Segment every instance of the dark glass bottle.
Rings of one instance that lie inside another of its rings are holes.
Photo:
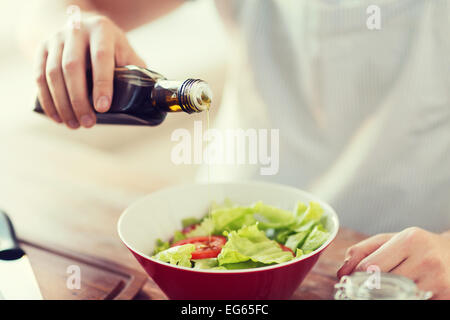
[[[147,125],[152,126],[159,125],[165,118],[168,112],[183,112],[190,113],[201,112],[209,109],[211,102],[212,93],[207,83],[198,79],[188,79],[184,81],[178,81],[168,80],[163,76],[150,70],[131,65],[115,68],[114,79],[113,97],[110,110],[105,113],[97,113],[97,123],[110,124],[133,125]],[[90,70],[87,73],[87,82],[89,93],[89,97],[92,105],[92,76]],[[44,114],[41,105],[36,98],[36,105],[34,111]]]

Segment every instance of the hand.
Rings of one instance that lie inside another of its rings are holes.
[[[38,98],[46,115],[59,123],[63,122],[70,128],[75,129],[81,126],[88,128],[93,126],[97,122],[93,107],[89,101],[86,80],[86,71],[88,63],[92,64],[93,84],[93,90],[92,94],[95,110],[99,112],[106,112],[110,107],[113,91],[113,78],[115,65],[123,65],[132,64],[145,67],[145,63],[137,55],[128,42],[124,32],[106,17],[90,15],[82,18],[79,24],[68,25],[41,45],[36,61],[36,80],[38,87]]]
[[[379,234],[363,241],[351,247],[347,250],[346,257],[343,265],[340,269],[337,274],[339,278],[356,271],[366,271],[369,266],[374,265],[378,266],[382,272],[388,272],[404,276],[414,280],[420,289],[433,292],[433,299],[450,299],[450,234],[435,234],[416,227],[412,227],[395,234]]]

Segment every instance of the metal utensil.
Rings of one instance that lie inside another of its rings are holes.
[[[0,299],[13,300],[43,300],[42,296],[28,258],[25,252],[20,248],[11,222],[8,216],[4,212],[0,210]]]

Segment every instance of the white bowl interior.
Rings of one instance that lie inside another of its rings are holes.
[[[260,200],[267,204],[288,210],[293,210],[299,200],[308,204],[311,200],[319,202],[325,211],[323,221],[327,230],[331,232],[330,238],[323,246],[327,245],[336,235],[338,228],[338,222],[337,215],[331,207],[308,193],[295,188],[276,184],[257,182],[241,182],[235,183],[196,184],[176,186],[153,193],[136,202],[126,209],[119,220],[118,227],[119,236],[126,245],[138,253],[147,257],[151,256],[158,238],[165,241],[171,238],[176,230],[181,230],[181,220],[188,217],[203,217],[208,211],[209,205],[214,201],[221,203],[227,198],[239,205],[249,205]]]

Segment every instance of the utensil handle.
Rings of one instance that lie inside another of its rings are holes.
[[[13,227],[11,221],[6,213],[0,210],[0,259],[5,260],[14,260],[20,258],[24,254],[23,250],[19,246],[19,244],[15,234],[14,228]]]

